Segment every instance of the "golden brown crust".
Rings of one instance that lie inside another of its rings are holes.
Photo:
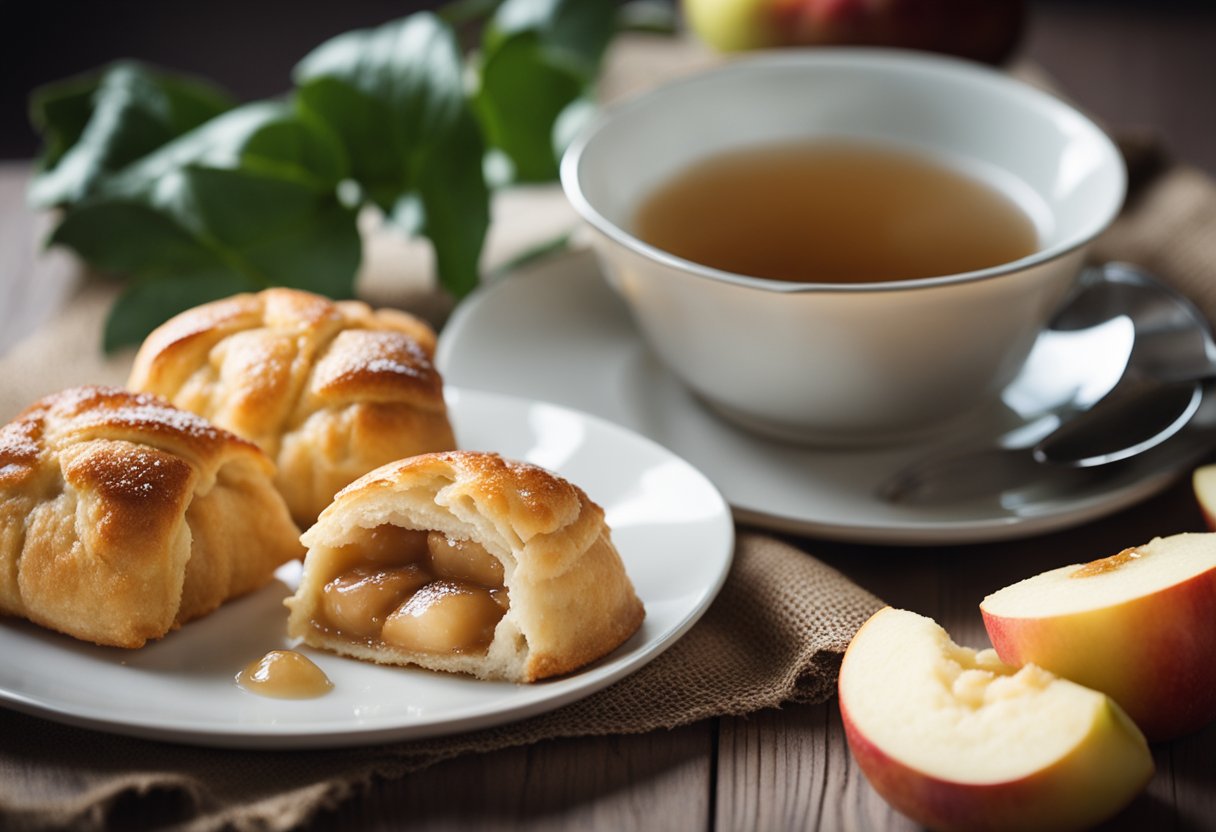
[[[603,512],[580,488],[544,469],[488,453],[459,451],[422,455],[383,466],[344,488],[302,539],[309,548],[303,580],[293,600],[288,632],[313,645],[388,664],[416,663],[426,667],[471,673],[480,677],[529,682],[574,670],[615,650],[639,628],[645,613],[612,543]],[[362,531],[387,523],[415,529],[437,530],[457,539],[473,539],[502,562],[510,606],[486,655],[438,657],[410,653],[384,644],[355,644],[313,626],[323,585],[351,566],[351,554],[346,548]]]
[[[397,310],[374,310],[359,301],[334,302],[308,292],[278,288],[209,303],[176,316],[147,337],[136,358],[128,386],[158,394],[254,442],[278,463],[277,483],[300,526],[309,526],[337,491],[356,477],[393,459],[456,447],[443,400],[442,379],[433,365],[435,334],[424,322]]]
[[[268,581],[277,565],[300,555],[296,529],[270,481],[274,467],[255,446],[153,396],[104,387],[70,389],[40,400],[0,430],[0,610],[98,644],[135,647]]]
[[[440,377],[430,362],[431,356],[418,342],[404,333],[392,331],[344,330],[335,337],[329,350],[318,361],[308,388],[309,394],[323,401],[407,401],[425,409],[436,409],[442,404],[442,385]]]
[[[449,451],[422,454],[387,465],[343,489],[334,500],[351,499],[359,490],[380,488],[399,489],[404,483],[423,482],[436,489],[447,487],[452,500],[464,495],[474,500],[485,514],[501,517],[515,532],[523,543],[537,535],[554,532],[581,520],[586,526],[603,519],[602,509],[588,498],[578,487],[540,467],[527,463],[504,459],[498,454],[468,451]]]

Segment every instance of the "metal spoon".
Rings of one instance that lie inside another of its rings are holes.
[[[1091,468],[1131,458],[1163,444],[1189,423],[1203,399],[1198,381],[1216,372],[1216,344],[1201,313],[1185,298],[1133,266],[1110,264],[1083,275],[1073,295],[1050,325],[1053,332],[1098,331],[1122,318],[1133,326],[1135,339],[1118,383],[1105,388],[1097,404],[1084,395],[1035,416],[1015,407],[1007,391],[1006,402],[1028,420],[1022,427],[986,445],[936,453],[911,464],[878,486],[877,494],[890,502],[937,503],[1000,492],[1052,479],[1052,488],[1068,490],[1084,483],[1067,472],[1071,468]]]
[[[1074,314],[1080,319],[1111,310],[1106,304],[1121,303],[1135,323],[1136,341],[1123,378],[1095,407],[1067,421],[1033,447],[1035,461],[1075,467],[1094,467],[1128,459],[1164,443],[1190,423],[1203,398],[1202,382],[1216,378],[1216,342],[1202,313],[1185,297],[1126,264],[1109,264],[1104,270],[1104,279],[1110,282],[1110,291],[1095,293],[1066,309],[1063,324]],[[1105,309],[1085,308],[1087,303],[1102,303]]]
[[[1204,397],[1203,379],[1170,382],[1151,380],[1123,385],[1093,408],[1064,423],[1032,448],[1033,459],[1040,463],[1080,468],[1096,467],[1131,458],[1158,446],[1176,435],[1191,422]]]

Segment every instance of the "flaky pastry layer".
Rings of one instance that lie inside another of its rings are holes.
[[[339,489],[380,464],[419,453],[455,448],[455,441],[446,413],[441,379],[432,362],[436,336],[424,322],[403,312],[386,309],[376,310],[358,301],[335,302],[316,294],[278,287],[255,294],[242,294],[191,309],[166,322],[148,337],[137,354],[128,385],[133,389],[155,393],[259,445],[277,464],[276,484],[301,527],[308,527]]]
[[[41,399],[0,430],[0,611],[97,644],[134,648],[218,607],[225,600],[267,584],[277,566],[302,554],[297,530],[271,481],[273,465],[257,447],[151,395],[103,387],[81,387]]]

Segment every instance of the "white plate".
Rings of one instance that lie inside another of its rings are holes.
[[[620,427],[564,408],[491,394],[449,389],[451,415],[460,447],[492,450],[554,470],[579,485],[604,508],[617,546],[647,612],[641,630],[612,654],[573,676],[529,685],[490,682],[414,669],[386,668],[302,648],[335,683],[330,694],[311,700],[273,700],[250,694],[237,687],[232,678],[245,664],[271,650],[287,646],[283,600],[294,589],[299,564],[281,568],[279,581],[139,650],[94,647],[14,619],[0,619],[0,702],[27,712],[78,725],[137,736],[225,747],[288,748],[359,745],[465,731],[527,717],[582,698],[633,672],[665,650],[701,616],[724,582],[733,552],[733,524],[723,499],[703,475],[659,446]]]
[[[709,412],[659,364],[641,340],[624,305],[605,284],[590,253],[583,252],[549,260],[508,275],[479,290],[457,309],[441,336],[437,362],[447,381],[458,386],[501,391],[566,405],[604,417],[654,439],[705,472],[731,504],[737,520],[771,528],[844,541],[905,545],[981,542],[1032,535],[1080,523],[1133,504],[1168,486],[1185,464],[1157,457],[1085,477],[1082,487],[1036,489],[939,505],[894,505],[877,496],[879,484],[934,449],[931,444],[860,450],[823,450],[780,443],[745,433]],[[1015,415],[1002,406],[970,420],[968,441],[981,442],[1018,426]],[[938,444],[958,441],[949,435]],[[1053,378],[1038,386],[1051,388]]]

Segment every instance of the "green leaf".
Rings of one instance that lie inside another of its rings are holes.
[[[480,280],[479,261],[490,220],[488,191],[481,169],[484,146],[474,118],[467,113],[453,128],[444,144],[434,146],[420,166],[419,187],[424,217],[422,233],[430,239],[435,251],[438,272],[446,288],[459,298],[476,288]]]
[[[393,135],[391,111],[387,105],[336,78],[320,77],[304,81],[298,90],[296,100],[300,110],[324,121],[342,144],[350,161],[350,176],[359,184],[370,199],[383,210],[390,211],[401,194],[408,189],[408,167]]]
[[[170,277],[135,281],[121,294],[109,311],[103,334],[103,348],[108,352],[125,346],[138,345],[160,323],[179,313],[195,306],[243,292],[257,291],[261,287],[242,276],[230,273],[180,273]]]
[[[465,96],[463,59],[453,30],[436,15],[424,12],[372,29],[346,33],[318,47],[296,67],[297,107],[327,124],[340,140],[350,161],[350,175],[370,198],[401,228],[422,233],[433,243],[440,283],[459,297],[478,283],[478,260],[488,225],[489,193],[482,170],[483,142]]]
[[[361,248],[354,209],[338,199],[337,186],[346,173],[346,157],[327,128],[283,103],[263,103],[232,110],[161,147],[99,183],[95,195],[68,210],[49,242],[68,246],[97,268],[134,277],[137,282],[115,311],[106,342],[112,348],[135,332],[146,332],[164,320],[173,298],[222,297],[234,284],[249,289],[285,284],[339,298],[352,297]]]
[[[587,96],[597,74],[607,45],[615,30],[617,6],[608,0],[504,0],[486,33],[476,107],[490,144],[511,159],[516,181],[549,181],[557,176],[559,158],[570,136],[556,133],[561,116],[572,104]]]
[[[221,258],[168,216],[147,205],[121,200],[95,200],[69,211],[48,240],[49,244],[67,246],[96,269],[113,274],[137,275],[149,278],[174,275],[185,272],[224,272],[226,268]]]
[[[382,106],[390,118],[374,138],[390,140],[390,146],[405,162],[414,153],[445,138],[465,109],[462,55],[452,30],[432,13],[419,13],[372,29],[349,32],[322,44],[295,67],[294,78],[301,87],[314,79],[327,78],[339,81]],[[323,109],[317,113],[346,140],[341,126]],[[370,136],[362,131],[358,136],[366,140]]]
[[[191,216],[181,215],[181,221],[194,229],[203,243],[220,252],[231,268],[252,278],[262,286],[285,284],[337,298],[351,298],[354,294],[354,279],[360,260],[361,242],[357,228],[355,211],[340,204],[333,193],[318,193],[294,181],[270,178],[240,170],[230,171],[191,167],[184,172],[181,197],[170,204],[191,206]]]
[[[581,75],[568,66],[553,63],[537,33],[525,32],[506,39],[486,58],[482,72],[482,84],[476,99],[477,109],[490,144],[504,152],[512,162],[515,180],[526,182],[550,181],[557,176],[559,158],[554,148],[553,129],[561,112],[582,93],[585,83]]]
[[[186,78],[173,76],[130,62],[113,64],[98,77],[69,79],[34,90],[31,99],[31,119],[47,141],[40,172],[30,186],[30,200],[41,207],[70,204],[89,196],[103,178],[233,106],[227,96],[216,88]]]
[[[97,268],[134,278],[107,321],[106,348],[136,341],[171,314],[207,300],[275,284],[291,285],[337,297],[351,297],[361,251],[355,216],[361,199],[373,201],[400,227],[431,240],[441,283],[459,297],[479,284],[479,261],[489,222],[489,192],[484,173],[488,147],[522,180],[550,179],[570,132],[587,112],[591,88],[618,18],[616,0],[462,0],[442,12],[462,27],[479,15],[494,14],[483,38],[483,60],[475,94],[466,89],[469,78],[457,36],[444,17],[425,11],[379,27],[340,35],[314,50],[295,67],[296,93],[287,101],[232,107],[232,101],[212,87],[130,63],[116,64],[98,76],[70,79],[35,92],[30,114],[45,138],[41,170],[31,188],[32,201],[67,209],[50,242],[71,247]]]
[[[51,243],[66,245],[99,270],[133,276],[137,280],[112,313],[112,321],[107,326],[106,349],[134,342],[179,310],[238,291],[253,291],[273,285],[288,285],[336,298],[353,297],[361,246],[354,211],[299,184],[237,170],[186,168],[165,180],[173,195],[158,194],[165,204],[144,204],[123,198],[99,197],[70,212],[51,237]]]
[[[135,201],[161,213],[226,264],[227,269],[244,274],[264,285],[288,284],[340,297],[350,297],[360,249],[354,210],[340,204],[336,188],[346,173],[346,159],[341,147],[327,129],[283,103],[266,102],[234,109],[155,151],[106,181],[99,194],[114,201]]]
[[[241,167],[290,179],[322,191],[330,191],[349,175],[349,161],[337,136],[323,123],[310,114],[283,108],[277,116],[270,119],[244,142],[241,152]]]
[[[330,131],[323,124],[282,102],[263,102],[248,105],[229,111],[164,145],[101,182],[96,191],[108,195],[152,195],[166,189],[161,180],[191,165],[216,169],[242,169],[289,181],[320,192],[332,191],[347,174],[348,167],[344,150]]]
[[[111,273],[142,276],[122,293],[108,315],[102,343],[106,351],[138,343],[162,321],[192,306],[239,292],[262,288],[256,281],[228,269],[220,257],[162,214],[146,206],[125,202],[97,202],[72,210],[55,231],[50,242],[69,246],[97,269]]]
[[[580,73],[587,83],[593,80],[599,69],[603,54],[616,30],[617,3],[612,0],[505,0],[496,12],[487,31],[485,49],[488,54],[510,37],[524,33],[535,33],[549,54],[553,63],[563,63]]]
[[[55,166],[67,151],[80,140],[94,109],[93,100],[100,82],[100,75],[71,78],[35,89],[31,94],[29,115],[32,124],[41,135],[44,143],[43,153],[39,161],[39,169],[45,170]]]

